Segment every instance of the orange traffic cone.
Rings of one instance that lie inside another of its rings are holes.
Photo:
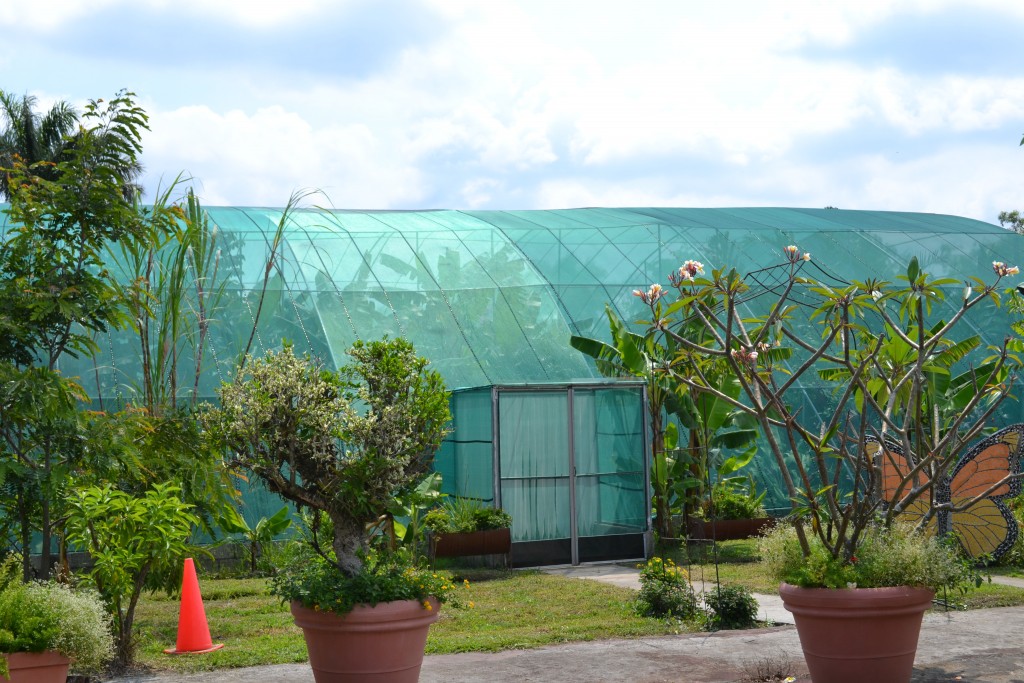
[[[213,644],[210,634],[201,596],[193,559],[185,559],[181,593],[178,634],[175,648],[163,650],[166,654],[205,653],[220,649],[224,644]]]

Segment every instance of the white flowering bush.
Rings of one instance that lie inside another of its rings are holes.
[[[113,639],[104,607],[98,595],[91,590],[75,590],[65,585],[54,583],[23,584],[17,579],[18,567],[17,558],[11,555],[0,569],[7,583],[0,592],[0,652],[32,652],[55,651],[72,659],[72,669],[84,673],[97,672],[113,654]],[[0,675],[8,675],[6,658],[0,657]]]
[[[274,492],[314,512],[312,542],[320,551],[316,524],[325,515],[331,532],[332,560],[343,574],[352,577],[359,575],[369,550],[368,525],[380,520],[395,497],[411,490],[427,473],[449,423],[448,394],[438,373],[427,369],[428,361],[417,356],[411,343],[401,339],[356,343],[348,352],[353,362],[334,373],[312,358],[297,357],[290,346],[249,361],[244,372],[220,389],[221,408],[207,408],[205,422],[211,434],[225,447],[235,467],[250,471]]]

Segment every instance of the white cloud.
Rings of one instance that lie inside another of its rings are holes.
[[[0,27],[9,27],[13,29],[49,31],[70,23],[91,13],[120,3],[125,0],[93,0],[87,3],[80,0],[48,0],[32,2],[0,2]]]
[[[314,128],[298,114],[278,106],[261,109],[251,114],[236,109],[220,115],[201,105],[151,115],[152,132],[146,141],[146,158],[149,169],[183,169],[201,182],[201,193],[207,204],[265,205],[282,206],[295,189],[313,187],[323,190],[336,206],[383,208],[417,202],[422,195],[419,173],[414,167],[402,164],[365,125],[343,125]]]

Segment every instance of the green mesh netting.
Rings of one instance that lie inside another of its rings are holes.
[[[258,355],[287,339],[335,364],[344,363],[344,352],[354,340],[404,335],[444,376],[450,388],[595,379],[594,366],[567,344],[571,334],[608,339],[605,302],[628,322],[644,314],[631,290],[662,281],[683,261],[693,257],[711,268],[728,264],[746,273],[780,262],[782,246],[792,243],[813,254],[813,262],[841,281],[873,276],[892,281],[914,255],[932,275],[958,278],[987,275],[994,259],[1017,263],[1023,238],[989,224],[954,216],[908,213],[772,208],[698,209],[592,209],[545,211],[293,211],[286,222],[280,259],[269,281],[253,350]],[[273,209],[209,208],[221,251],[220,282],[224,291],[215,314],[198,394],[211,400],[219,383],[229,377],[252,327],[269,246],[282,211]],[[137,342],[126,332],[100,339],[102,351],[95,359],[68,360],[61,369],[80,378],[88,393],[109,405],[133,400],[140,390]],[[759,458],[753,466],[774,507],[786,505],[773,463]],[[989,343],[998,343],[1006,333],[1007,319],[998,315],[970,321]],[[486,448],[481,442],[461,444],[457,467],[471,470]],[[454,401],[457,429],[464,430],[457,417],[482,408],[468,398]],[[1021,407],[1008,403],[999,419],[1003,424],[1022,420]],[[179,339],[182,367],[187,367],[193,338]],[[184,376],[179,391],[189,393],[192,378]],[[806,386],[808,398],[821,390]],[[494,495],[481,484],[481,497]]]

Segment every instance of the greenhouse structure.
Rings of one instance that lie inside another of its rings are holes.
[[[405,336],[443,376],[452,393],[453,430],[435,461],[446,491],[504,507],[514,516],[512,561],[519,566],[645,557],[650,543],[649,447],[643,383],[604,379],[591,361],[568,344],[572,335],[609,340],[606,304],[625,321],[635,321],[646,313],[632,290],[663,282],[687,259],[697,259],[709,269],[727,265],[747,274],[780,263],[785,244],[812,252],[816,276],[847,282],[872,277],[893,282],[914,255],[929,274],[961,281],[970,276],[989,279],[993,260],[1014,263],[1023,254],[1021,236],[980,221],[947,215],[793,208],[605,208],[505,211],[394,211],[292,210],[220,207],[206,209],[219,257],[204,290],[216,292],[200,379],[179,382],[179,391],[213,401],[220,382],[230,379],[240,354],[249,342],[253,355],[279,347],[284,339],[338,367],[353,341]],[[141,389],[138,342],[126,331],[100,339],[101,352],[95,358],[69,361],[61,370],[78,378],[95,401],[109,407],[131,403]],[[786,507],[786,497],[770,460],[758,458],[751,467],[771,507]],[[969,320],[987,343],[999,343],[1007,333],[1009,317]],[[257,518],[281,506],[265,492],[250,491],[246,516]],[[176,340],[182,360],[195,353],[196,335],[184,333]],[[1020,404],[1005,405],[999,423],[1021,421]],[[805,401],[812,409],[825,387],[804,387]],[[111,254],[111,272],[129,272],[116,254]],[[945,305],[960,300],[951,290]]]

